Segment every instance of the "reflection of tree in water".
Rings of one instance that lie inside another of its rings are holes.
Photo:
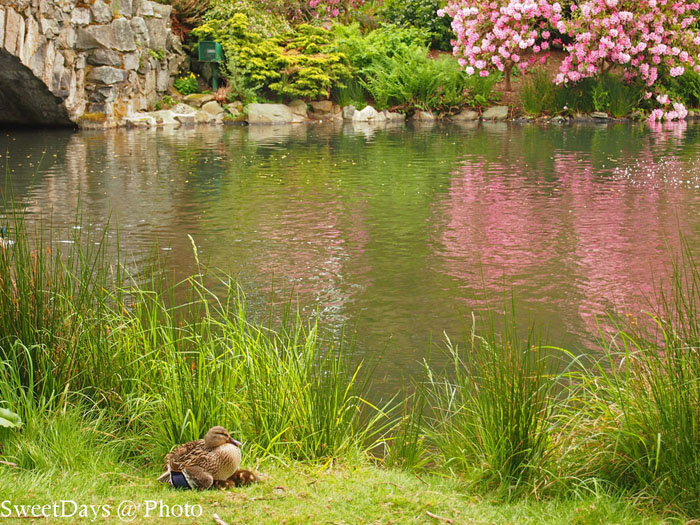
[[[573,334],[580,341],[597,332],[596,319],[612,306],[635,315],[648,310],[659,280],[668,278],[670,257],[679,250],[679,231],[692,235],[698,219],[688,213],[698,202],[697,192],[669,177],[668,173],[684,174],[693,168],[688,162],[668,153],[672,142],[683,138],[678,129],[669,129],[662,133],[642,132],[633,148],[625,135],[616,143],[615,133],[608,135],[607,150],[596,149],[602,132],[594,129],[585,134],[592,149],[586,151],[579,139],[577,150],[560,148],[560,144],[567,142],[567,130],[558,134],[559,139],[548,141],[546,132],[542,149],[535,159],[526,139],[522,142],[529,154],[502,157],[500,161],[489,160],[487,155],[471,154],[454,174],[448,198],[436,206],[436,216],[443,217],[441,257],[445,271],[471,292],[485,288],[491,297],[490,306],[496,305],[504,285],[513,286],[526,315],[533,314],[554,325],[552,333]],[[550,164],[552,169],[544,177],[540,166]],[[639,185],[639,177],[650,183]],[[475,307],[485,306],[473,301]]]

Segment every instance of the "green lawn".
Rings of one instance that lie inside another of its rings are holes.
[[[381,469],[365,464],[361,466],[329,465],[319,467],[300,465],[275,465],[259,469],[267,476],[260,484],[227,491],[176,491],[155,481],[157,471],[141,472],[31,472],[0,466],[0,517],[6,515],[1,502],[10,500],[12,504],[51,504],[56,501],[69,500],[81,505],[109,505],[110,516],[105,518],[100,509],[96,520],[90,510],[86,518],[46,519],[2,519],[2,523],[74,523],[120,523],[116,513],[121,501],[129,500],[139,504],[134,523],[214,523],[214,513],[227,523],[345,524],[368,523],[452,523],[520,523],[555,524],[660,523],[665,521],[628,501],[608,496],[592,495],[576,500],[550,500],[542,502],[521,499],[511,503],[467,493],[457,482],[432,476],[419,477],[402,471]],[[189,505],[193,513],[199,514],[201,505],[201,516],[188,518],[167,517],[166,511],[178,512],[176,505]]]

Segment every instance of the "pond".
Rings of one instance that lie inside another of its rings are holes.
[[[637,317],[652,306],[655,285],[670,278],[670,255],[677,252],[682,234],[696,253],[700,248],[700,126],[682,123],[661,127],[621,123],[560,126],[472,123],[465,125],[362,127],[347,125],[304,125],[289,127],[237,127],[97,132],[41,131],[3,131],[0,135],[0,159],[7,168],[0,188],[13,194],[31,221],[50,218],[58,240],[67,239],[80,207],[86,226],[99,231],[109,221],[118,227],[121,249],[136,269],[157,249],[167,256],[168,266],[183,276],[194,269],[191,235],[202,261],[233,273],[259,312],[264,313],[273,288],[279,301],[293,294],[307,316],[318,315],[332,330],[347,326],[356,330],[358,350],[370,354],[382,353],[387,380],[395,381],[417,369],[431,342],[463,338],[473,312],[501,311],[512,298],[520,323],[541,322],[551,343],[579,350],[595,347],[596,319],[610,309]]]

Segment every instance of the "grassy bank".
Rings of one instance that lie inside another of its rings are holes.
[[[446,345],[453,366],[443,372],[426,365],[422,381],[378,405],[368,393],[374,363],[363,362],[344,338],[324,336],[322,329],[288,309],[261,323],[250,315],[244,295],[227,275],[208,270],[197,261],[190,277],[173,284],[159,261],[136,278],[123,269],[118,248],[82,229],[74,229],[74,240],[58,253],[48,231],[28,233],[19,213],[8,230],[15,243],[0,249],[0,407],[20,417],[22,424],[0,427],[0,458],[13,465],[0,465],[0,493],[21,504],[84,497],[92,502],[161,499],[173,503],[198,502],[228,521],[297,522],[435,522],[428,512],[460,522],[571,521],[581,523],[658,521],[659,517],[681,519],[700,516],[700,373],[698,303],[700,296],[700,274],[689,249],[678,257],[673,285],[659,295],[657,313],[633,325],[611,318],[618,331],[600,338],[604,350],[599,359],[584,359],[542,342],[535,327],[523,335],[516,330],[513,313],[502,323],[474,320],[462,346]],[[218,423],[246,443],[244,462],[270,476],[264,483],[229,493],[174,493],[154,482],[163,455],[176,444],[198,438]]]

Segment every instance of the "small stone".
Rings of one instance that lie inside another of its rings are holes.
[[[126,72],[122,70],[107,66],[102,66],[93,68],[87,76],[87,80],[97,83],[106,84],[113,84],[123,82],[126,80]]]
[[[187,104],[194,107],[199,108],[206,103],[214,100],[214,96],[211,94],[204,94],[196,93],[194,94],[186,95],[183,100]]]
[[[81,8],[75,7],[71,12],[71,24],[76,25],[84,26],[89,24],[91,20],[90,14],[90,10],[86,8]]]
[[[357,110],[356,110],[355,106],[351,105],[342,108],[342,113],[344,121],[345,120],[352,120],[354,115]]]
[[[507,120],[509,113],[509,108],[506,106],[496,106],[488,108],[483,114],[482,117],[485,120]]]
[[[384,111],[382,112],[384,115],[386,120],[390,122],[402,122],[406,120],[406,116],[403,114],[396,112]]]
[[[122,60],[121,55],[117,52],[109,49],[97,48],[88,56],[87,61],[89,64],[93,65],[122,66]]]
[[[138,53],[129,53],[124,56],[124,68],[127,70],[133,71],[138,69],[140,62],[140,58]]]
[[[194,126],[196,122],[195,113],[189,114],[182,114],[174,113],[174,119],[178,121],[182,126]]]
[[[202,110],[214,116],[216,116],[224,113],[224,110],[218,102],[214,101],[210,101],[202,105]]]
[[[602,119],[607,120],[609,117],[607,113],[603,112],[593,112],[592,114],[591,112],[591,117],[595,119]]]
[[[413,114],[413,115],[412,119],[416,121],[434,121],[436,118],[434,114],[430,112],[419,110]]]
[[[213,115],[205,111],[201,110],[196,113],[194,117],[196,123],[200,123],[201,124],[205,123],[209,123],[209,121],[213,119]]]
[[[91,10],[92,17],[95,22],[101,24],[108,23],[112,20],[113,16],[112,11],[102,0],[96,0],[96,2],[92,5]]]
[[[158,125],[178,125],[181,123],[175,119],[175,113],[171,110],[160,110],[149,113],[155,118]]]
[[[132,127],[146,128],[153,127],[157,125],[156,119],[152,116],[148,114],[142,113],[135,113],[135,114],[125,117],[124,120],[127,126]]]
[[[480,117],[476,111],[470,110],[464,110],[459,113],[451,117],[453,121],[478,121]]]
[[[179,103],[170,109],[171,111],[176,114],[193,115],[198,111],[191,106],[183,103]]]
[[[379,113],[372,106],[368,106],[361,110],[354,113],[352,118],[353,122],[381,122],[386,120],[386,118],[383,114]]]

